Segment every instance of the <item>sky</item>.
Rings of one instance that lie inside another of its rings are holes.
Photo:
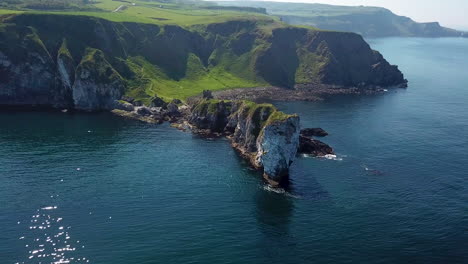
[[[338,5],[357,5],[378,6],[387,8],[399,15],[407,16],[418,22],[431,22],[436,21],[441,23],[441,25],[454,28],[468,30],[468,0],[275,0],[273,1],[288,2],[319,3]]]

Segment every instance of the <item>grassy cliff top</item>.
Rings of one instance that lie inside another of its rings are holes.
[[[318,16],[325,17],[330,17],[348,15],[354,14],[358,15],[362,15],[374,13],[383,13],[381,12],[389,13],[390,11],[384,8],[369,6],[344,6],[324,4],[308,3],[292,3],[280,2],[258,1],[230,1],[228,2],[216,2],[222,5],[240,6],[257,7],[261,7],[266,8],[268,12],[274,15],[285,16],[291,15],[291,16],[314,17]]]
[[[183,26],[217,23],[235,20],[245,20],[266,21],[271,22],[278,19],[263,14],[251,9],[233,9],[213,8],[215,4],[207,4],[201,1],[176,1],[178,2],[163,0],[154,1],[146,0],[101,0],[97,1],[91,0],[18,0],[11,2],[17,4],[0,3],[0,15],[10,14],[25,13],[54,14],[91,16],[101,18],[115,22],[132,22],[163,25],[168,24]]]
[[[419,37],[456,37],[465,36],[465,33],[455,30],[443,27],[438,22],[420,23],[416,22],[409,18],[404,16],[400,16],[385,8],[368,6],[341,6],[324,4],[304,3],[270,2],[268,1],[218,1],[218,5],[241,6],[245,6],[253,8],[264,8],[271,15],[281,17],[281,20],[290,24],[299,25],[309,25],[323,29],[337,31],[358,33],[366,37],[383,37],[396,36]]]
[[[252,119],[256,122],[260,124],[259,128],[263,128],[266,125],[271,124],[278,121],[283,121],[291,117],[298,116],[294,115],[287,114],[278,110],[274,105],[267,103],[257,103],[250,101],[246,100],[236,101],[227,100],[211,99],[204,99],[197,103],[194,108],[193,111],[201,115],[213,114],[217,114],[220,108],[219,105],[221,104],[231,111],[232,105],[230,104],[234,103],[238,104],[237,111],[231,114],[236,114],[241,113],[242,116]]]

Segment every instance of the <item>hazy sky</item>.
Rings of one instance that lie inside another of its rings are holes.
[[[443,26],[456,27],[462,29],[468,30],[468,0],[275,0],[273,1],[290,2],[321,3],[339,5],[362,5],[379,6],[387,8],[391,10],[396,14],[410,17],[419,22],[426,22],[439,21]]]

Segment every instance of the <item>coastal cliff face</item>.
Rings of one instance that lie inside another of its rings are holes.
[[[372,51],[362,38],[356,34],[318,31],[308,29],[283,26],[272,29],[266,24],[245,20],[211,24],[188,28],[170,25],[163,26],[124,22],[120,23],[92,17],[42,14],[19,14],[0,17],[0,105],[35,105],[62,108],[72,108],[84,110],[105,110],[114,108],[113,102],[123,95],[128,95],[143,103],[149,103],[156,93],[166,99],[176,98],[183,99],[201,92],[206,85],[219,89],[259,86],[276,86],[301,89],[323,84],[352,87],[392,86],[406,82],[396,66],[391,66],[377,51]]]
[[[397,86],[406,84],[403,74],[399,71],[397,66],[390,65],[379,52],[373,51],[361,36],[353,33],[333,32],[313,31],[301,28],[274,29],[271,39],[272,46],[266,51],[265,56],[261,56],[257,62],[259,72],[271,82],[281,86],[299,89],[306,88],[319,84],[324,84],[348,87],[360,87]]]
[[[299,146],[299,135],[300,131],[299,118],[297,115],[288,115],[279,111],[273,106],[269,104],[257,104],[247,101],[236,101],[203,100],[193,105],[189,122],[198,129],[207,130],[208,133],[213,132],[227,134],[233,147],[255,168],[262,171],[265,179],[272,185],[278,185],[286,181],[288,177],[289,168],[295,157]]]
[[[89,48],[85,50],[81,62],[77,65],[67,47],[67,41],[63,41],[55,56],[53,57],[34,29],[27,27],[19,27],[6,24],[0,31],[0,105],[18,105],[39,106],[61,108],[71,108],[90,111],[101,110],[109,110],[115,108],[115,100],[120,99],[124,92],[125,86],[122,78],[106,60],[102,51]]]
[[[54,61],[43,44],[37,37],[31,28],[14,28],[5,26],[0,34],[0,98],[0,104],[12,104],[16,105],[29,104],[45,105],[51,103],[55,105],[55,99],[49,91],[54,89],[56,85]],[[55,93],[56,97],[60,97],[60,93]],[[9,43],[14,43],[14,45],[9,45]],[[56,98],[60,100],[65,98]]]
[[[102,51],[89,49],[86,55],[76,69],[75,80],[72,89],[73,102],[76,109],[83,110],[103,110],[115,108],[115,102],[123,96],[125,86],[122,79],[119,75],[105,59]]]

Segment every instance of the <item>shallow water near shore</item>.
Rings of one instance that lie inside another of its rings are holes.
[[[303,127],[322,127],[331,134],[322,140],[335,148],[338,157],[327,159],[298,157],[291,170],[291,185],[288,191],[269,188],[238,156],[225,139],[208,140],[162,125],[152,125],[126,120],[107,114],[70,114],[43,112],[0,112],[0,263],[65,263],[125,264],[130,263],[364,263],[466,263],[468,259],[468,175],[465,168],[468,162],[468,73],[468,39],[407,39],[396,38],[370,40],[371,46],[382,52],[391,63],[398,64],[410,82],[408,89],[390,90],[383,95],[334,97],[322,102],[288,102],[275,104],[283,111],[300,114]]]

